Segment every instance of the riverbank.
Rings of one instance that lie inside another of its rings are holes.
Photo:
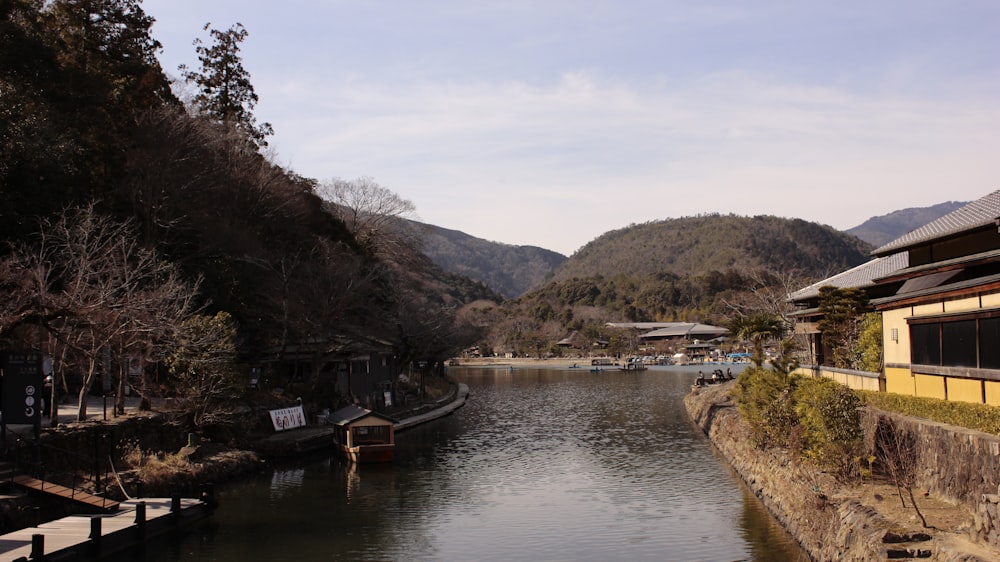
[[[611,364],[602,364],[601,367],[620,367],[624,360],[605,357],[551,358],[508,358],[492,357],[490,358],[465,358],[453,359],[449,367],[511,368],[550,368],[591,367],[593,359],[612,360]],[[670,368],[691,369],[695,370],[702,369],[710,371],[715,368],[736,367],[744,368],[750,364],[744,361],[720,363],[716,362],[698,363],[692,363],[681,365],[669,365]]]
[[[590,366],[592,358],[511,358],[492,357],[488,358],[467,358],[453,359],[449,367],[524,367],[553,368],[570,367],[574,365],[583,366]]]
[[[259,436],[248,436],[243,444],[236,446],[204,440],[180,434],[179,427],[165,422],[163,414],[138,410],[138,399],[128,401],[123,415],[113,416],[103,400],[96,398],[88,402],[88,416],[84,422],[68,421],[75,418],[76,406],[60,405],[59,416],[64,422],[56,428],[44,428],[42,434],[43,447],[52,451],[94,450],[97,436],[106,442],[100,446],[116,450],[123,460],[112,473],[105,474],[102,488],[106,496],[119,502],[139,497],[182,495],[196,498],[204,484],[224,482],[257,472],[269,466],[269,461],[318,453],[333,448],[333,425],[315,425]],[[6,492],[0,489],[0,532],[9,532],[73,514],[73,506],[15,490],[8,483]],[[470,392],[465,384],[454,384],[450,392],[436,401],[395,413],[401,417],[396,430],[401,431],[449,415],[464,405]],[[33,440],[31,426],[8,426],[14,438],[29,443]],[[143,448],[142,443],[185,443],[178,451]],[[46,465],[50,473],[67,469],[51,462]]]
[[[333,447],[333,435],[337,426],[321,424],[280,432],[276,432],[253,442],[252,447],[254,452],[266,458],[280,458],[306,454]],[[449,393],[434,403],[426,404],[399,413],[399,418],[394,426],[396,433],[449,415],[465,404],[469,394],[468,386],[464,384],[455,384]]]
[[[746,484],[813,559],[819,561],[848,560],[865,561],[895,558],[920,558],[933,560],[962,562],[1000,560],[1000,550],[967,539],[975,519],[970,509],[927,494],[921,494],[920,506],[933,529],[923,528],[913,509],[903,509],[893,486],[872,480],[853,486],[840,484],[830,475],[818,471],[781,450],[753,448],[749,429],[728,397],[733,383],[694,389],[683,401],[693,422],[701,428]]]

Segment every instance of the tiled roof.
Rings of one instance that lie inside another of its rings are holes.
[[[941,238],[993,224],[1000,218],[1000,191],[996,191],[984,197],[939,218],[922,227],[916,229],[873,251],[872,255],[883,256],[909,249],[914,246],[936,239]]]
[[[716,336],[728,333],[729,329],[697,323],[668,323],[670,326],[663,327],[638,336],[641,338],[684,337],[707,336]]]
[[[909,256],[907,252],[900,252],[888,256],[876,258],[866,263],[813,284],[790,294],[787,299],[794,302],[807,300],[818,296],[820,288],[824,286],[832,286],[840,288],[862,288],[874,285],[873,280],[885,277],[896,271],[907,267],[909,262]]]
[[[347,425],[361,419],[369,416],[373,416],[388,421],[393,422],[392,418],[356,405],[348,405],[330,414],[329,419],[330,423],[337,425]]]

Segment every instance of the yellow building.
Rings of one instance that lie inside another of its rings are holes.
[[[878,257],[906,251],[910,265],[875,281],[881,286],[898,286],[893,295],[872,299],[872,305],[882,314],[883,330],[885,391],[959,401],[1000,405],[1000,231],[1000,190],[905,235],[873,252]]]
[[[882,315],[884,358],[878,387],[887,392],[1000,406],[1000,190],[950,213],[875,250],[874,261],[794,293],[790,298],[805,309],[799,312],[799,332],[809,334],[816,361],[812,370],[830,377],[823,366],[822,338],[815,326],[818,310],[809,308],[810,298],[823,285],[863,288],[867,293],[872,307]]]

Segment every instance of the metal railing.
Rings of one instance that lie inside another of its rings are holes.
[[[113,453],[113,444],[107,431],[95,430],[92,435],[93,455],[42,443],[33,438],[28,438],[13,431],[8,428],[8,435],[14,439],[8,439],[9,446],[5,456],[10,466],[9,483],[13,486],[15,477],[22,474],[31,476],[42,482],[41,491],[45,491],[45,485],[59,485],[71,489],[69,499],[76,499],[78,494],[102,498],[101,508],[105,507],[115,500],[109,500],[106,493],[102,488],[102,483],[107,482],[111,471],[110,458]],[[85,492],[82,487],[89,482],[93,484],[94,493]],[[54,465],[60,467],[61,471],[51,474],[47,471]],[[46,459],[57,459],[58,462],[46,463]],[[109,459],[102,463],[101,458]]]

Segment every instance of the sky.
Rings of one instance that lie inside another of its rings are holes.
[[[995,0],[688,0],[144,0],[143,9],[156,19],[152,35],[162,43],[161,66],[176,78],[178,64],[199,67],[193,39],[212,43],[204,24],[223,31],[239,21],[249,33],[239,53],[260,99],[253,113],[275,129],[268,142],[274,162],[322,183],[367,177],[415,204],[417,220],[501,243],[538,246],[568,255],[608,231],[652,221],[711,213],[792,217],[846,229],[899,209],[974,200],[1000,189],[1000,6]]]

